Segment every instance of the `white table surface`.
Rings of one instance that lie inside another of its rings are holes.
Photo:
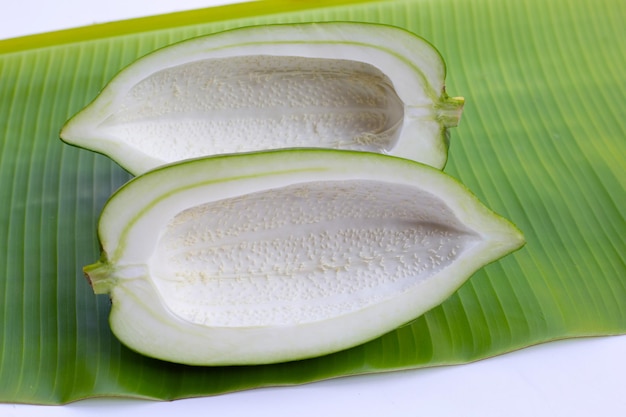
[[[94,416],[109,413],[117,417],[166,415],[247,416],[330,416],[390,416],[535,417],[599,417],[626,416],[626,401],[624,377],[626,373],[626,335],[553,342],[466,365],[350,377],[291,387],[264,388],[217,396],[168,402],[153,402],[137,400],[102,399],[86,400],[63,406],[36,406],[0,403],[0,417],[31,416]],[[4,0],[0,14],[0,39],[98,23],[231,3],[232,0],[109,0],[103,2],[92,2],[84,0]]]

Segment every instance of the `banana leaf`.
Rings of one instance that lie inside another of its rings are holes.
[[[271,0],[99,25],[0,42],[0,358],[0,402],[60,404],[91,397],[116,396],[164,400],[210,395],[263,386],[294,384],[356,374],[465,363],[556,339],[626,333],[625,191],[626,143],[626,69],[625,2],[621,0],[493,0],[297,1]],[[485,204],[512,221],[525,233],[527,245],[517,252],[480,270],[447,301],[413,322],[364,345],[324,357],[276,365],[233,367],[190,367],[149,359],[127,349],[112,336],[107,320],[110,304],[106,296],[95,296],[80,270],[99,257],[95,226],[103,203],[131,176],[106,157],[62,144],[57,133],[65,121],[89,102],[115,73],[142,55],[173,42],[234,27],[256,24],[332,20],[379,22],[403,27],[433,42],[448,63],[447,91],[467,98],[462,123],[452,131],[449,162],[445,170],[465,183]]]

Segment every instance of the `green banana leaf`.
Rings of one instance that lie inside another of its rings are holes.
[[[165,400],[215,394],[262,386],[294,384],[346,375],[470,362],[555,339],[626,333],[625,191],[626,143],[626,38],[624,30],[626,3],[622,0],[533,0],[267,1],[94,26],[0,42],[0,402],[58,404],[96,396],[121,396]],[[478,271],[452,298],[413,322],[365,345],[324,357],[278,365],[212,368],[182,366],[143,357],[122,346],[111,334],[107,320],[110,305],[106,296],[94,296],[80,269],[99,257],[95,225],[106,198],[131,177],[108,158],[63,144],[57,134],[66,119],[86,105],[115,73],[141,55],[179,40],[243,25],[326,20],[375,21],[404,27],[430,40],[442,53],[448,64],[447,89],[451,95],[463,95],[467,102],[460,126],[452,130],[450,156],[446,171],[464,182],[483,202],[518,225],[529,242],[523,249]]]

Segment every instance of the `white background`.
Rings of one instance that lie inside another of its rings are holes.
[[[624,376],[626,372],[626,335],[554,342],[466,365],[350,377],[291,387],[265,388],[212,397],[164,402],[111,399],[93,399],[57,407],[0,404],[0,417],[33,416],[94,416],[109,413],[118,417],[167,415],[272,416],[385,416],[429,416],[495,417],[530,416],[537,417],[626,416],[626,402]],[[230,3],[233,0],[109,0],[98,2],[79,0],[4,0],[0,14],[0,39],[98,23]]]

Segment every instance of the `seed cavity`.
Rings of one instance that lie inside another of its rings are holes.
[[[381,152],[391,149],[399,135],[404,116],[404,106],[389,78],[372,65],[352,60],[256,55],[200,60],[158,71],[132,87],[116,106],[118,110],[99,125],[105,136],[115,137],[150,156],[167,162],[207,154],[228,153],[290,147],[319,147]]]
[[[271,326],[297,324],[322,320],[349,313],[389,299],[413,287],[449,265],[479,238],[459,222],[448,207],[436,196],[404,185],[355,180],[312,182],[259,192],[189,208],[172,218],[162,234],[149,265],[154,282],[169,309],[186,320],[208,326]]]

